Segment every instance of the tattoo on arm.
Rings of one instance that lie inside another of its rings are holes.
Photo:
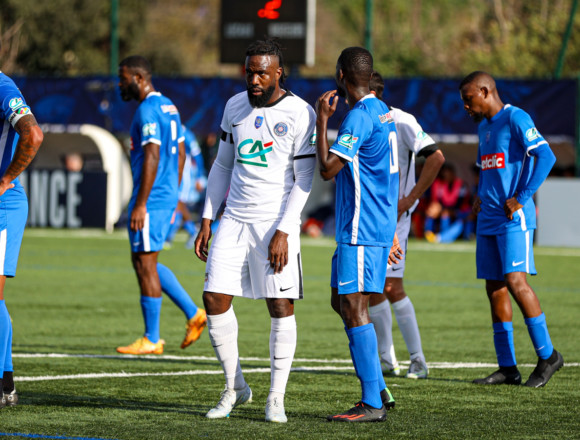
[[[20,175],[29,165],[36,155],[43,139],[43,134],[33,115],[26,115],[18,121],[15,128],[20,136],[15,150],[13,158],[4,175],[5,178],[11,181]]]

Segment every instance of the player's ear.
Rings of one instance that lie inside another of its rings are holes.
[[[486,99],[489,95],[489,89],[486,87],[484,86],[480,88],[480,90],[482,94],[484,99]]]
[[[276,79],[277,81],[281,78],[283,73],[283,69],[282,67],[278,67],[276,71]]]

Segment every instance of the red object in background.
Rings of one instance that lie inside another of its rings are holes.
[[[281,14],[275,10],[280,8],[282,4],[282,0],[273,0],[266,3],[264,8],[258,11],[258,17],[263,18],[269,19],[271,20],[278,19]]]

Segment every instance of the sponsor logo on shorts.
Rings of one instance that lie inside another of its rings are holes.
[[[355,281],[356,280],[353,280],[345,282],[339,281],[339,286],[343,286],[351,283]]]
[[[13,110],[15,110],[24,105],[24,102],[22,98],[16,97],[18,98],[12,98],[9,102],[9,107]]]
[[[497,153],[495,154],[483,155],[481,159],[481,169],[483,170],[496,169],[500,169],[505,168],[505,157],[504,153]]]
[[[273,150],[273,141],[264,143],[260,140],[246,139],[240,143],[237,148],[239,157],[236,162],[244,164],[262,167],[268,167],[267,159],[266,155]]]
[[[264,118],[265,117],[259,116],[257,116],[254,123],[256,129],[260,128],[263,122]]]
[[[540,135],[536,128],[534,127],[529,129],[528,129],[525,134],[527,140],[530,142],[540,137]]]
[[[142,129],[142,133],[144,137],[152,136],[156,135],[157,127],[157,123],[147,123],[143,125]]]
[[[353,145],[358,141],[358,137],[355,137],[351,134],[345,134],[341,135],[338,141],[338,144],[346,148],[351,149],[352,149]]]
[[[286,135],[288,131],[288,127],[286,123],[282,122],[278,122],[274,127],[274,133],[278,136],[284,136]]]
[[[512,266],[515,267],[516,267],[524,263],[524,261],[523,260],[518,262],[514,261],[512,262]]]

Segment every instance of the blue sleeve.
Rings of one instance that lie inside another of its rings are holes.
[[[530,155],[535,158],[535,164],[531,175],[527,182],[519,182],[516,189],[518,202],[523,205],[530,199],[547,177],[556,160],[555,156],[551,150],[547,143],[528,151]]]
[[[335,143],[330,147],[330,151],[350,162],[357,153],[360,147],[371,134],[373,129],[373,123],[369,115],[361,109],[352,109],[346,116],[341,125]]]
[[[138,110],[138,120],[137,118],[139,132],[141,137],[141,147],[149,143],[153,143],[161,145],[161,121],[157,112],[150,106],[146,106],[142,104]]]
[[[0,90],[0,108],[2,119],[9,122],[13,127],[19,119],[23,116],[32,112],[26,103],[22,95],[16,86],[11,87],[6,85]]]

